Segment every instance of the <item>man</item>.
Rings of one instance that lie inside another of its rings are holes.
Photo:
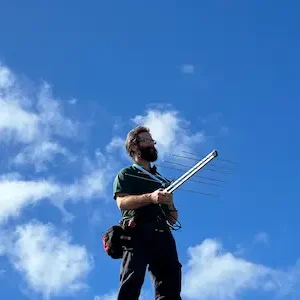
[[[163,190],[164,184],[171,184],[156,171],[156,167],[150,164],[157,160],[158,156],[154,141],[148,128],[140,126],[128,132],[126,140],[126,149],[133,161],[133,165],[123,168],[117,175],[114,182],[114,197],[122,214],[123,224],[125,229],[131,237],[130,244],[124,249],[121,267],[120,280],[120,286],[118,296],[118,300],[138,300],[144,280],[146,270],[147,266],[154,285],[156,300],[181,300],[181,264],[178,259],[176,244],[167,222],[174,224],[178,217],[177,211],[174,205],[172,194]]]

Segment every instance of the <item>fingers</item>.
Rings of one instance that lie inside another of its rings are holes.
[[[167,192],[165,189],[161,188],[160,188],[153,192],[152,197],[154,203],[159,204],[171,204],[173,200],[173,196],[172,193]]]
[[[172,194],[168,192],[164,191],[159,191],[158,194],[158,202],[162,204],[165,203],[163,204],[167,204],[171,202],[172,202]]]
[[[168,194],[169,193],[163,190],[159,190],[158,193],[158,195],[162,197],[166,197]]]

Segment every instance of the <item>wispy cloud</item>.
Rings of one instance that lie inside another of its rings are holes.
[[[58,138],[75,138],[78,131],[78,124],[63,115],[62,108],[58,101],[54,99],[50,86],[46,83],[32,88],[33,92],[29,93],[27,89],[13,72],[0,64],[0,108],[0,137],[1,141],[10,144],[18,145],[22,147],[14,161],[19,164],[31,164],[36,163],[38,170],[41,165],[52,159],[55,154],[67,155],[71,154],[58,142]]]
[[[195,71],[195,66],[192,64],[183,64],[181,67],[181,72],[185,74],[193,74]]]
[[[269,237],[267,233],[265,232],[258,232],[255,236],[254,238],[254,242],[257,243],[267,244],[269,241]]]
[[[226,121],[224,115],[220,112],[215,112],[210,114],[205,117],[201,118],[201,122],[203,125],[203,127],[209,129],[211,135],[226,137],[230,134],[230,128],[226,125]]]
[[[31,142],[38,137],[39,133],[39,118],[36,114],[29,112],[25,111],[18,102],[14,99],[10,98],[6,95],[4,96],[0,96],[0,108],[1,106],[0,115],[0,132],[1,140],[4,141],[11,140],[9,141],[15,140],[26,143]]]
[[[11,217],[18,217],[24,208],[46,199],[50,199],[52,203],[58,207],[67,215],[64,209],[64,201],[71,201],[76,202],[81,200],[89,201],[97,197],[106,197],[105,190],[115,172],[114,166],[118,165],[115,161],[113,156],[107,155],[95,148],[94,155],[83,155],[85,148],[71,147],[73,141],[78,142],[80,131],[84,125],[64,115],[64,109],[61,101],[54,98],[51,87],[47,82],[29,88],[8,68],[0,64],[0,141],[10,148],[7,160],[7,169],[9,173],[5,174],[3,169],[0,178],[0,188],[2,197],[0,199],[0,223],[7,220]],[[61,170],[72,170],[72,179],[61,181],[58,176]],[[28,169],[36,172],[35,176],[29,176]],[[21,172],[27,169],[26,176]]]
[[[119,292],[112,291],[114,292],[110,292],[101,296],[96,296],[95,295],[94,300],[113,300],[117,299],[118,293]]]
[[[84,246],[80,246],[72,243],[70,236],[65,232],[61,232],[57,230],[50,224],[45,225],[38,222],[33,222],[17,227],[13,233],[6,236],[6,247],[5,251],[12,265],[22,276],[25,281],[32,291],[40,293],[47,300],[51,296],[72,294],[86,288],[85,279],[93,267],[93,262]]]
[[[17,154],[13,160],[14,163],[20,165],[29,164],[34,165],[37,172],[46,171],[49,162],[53,161],[58,154],[66,158],[68,162],[76,161],[76,156],[71,152],[67,149],[58,143],[44,140],[39,143],[30,145],[25,147],[23,151]]]
[[[106,193],[106,188],[111,178],[112,180],[113,173],[108,162],[103,165],[93,165],[89,171],[76,180],[68,184],[62,183],[52,178],[36,180],[23,180],[20,174],[18,177],[9,175],[8,177],[3,175],[0,179],[0,188],[1,192],[0,205],[0,224],[12,217],[17,217],[25,207],[32,205],[37,202],[46,199],[50,199],[53,204],[62,209],[64,213],[64,202],[67,201],[77,202],[82,200],[87,201],[91,201],[97,197],[105,197]]]
[[[94,300],[116,300],[118,295],[118,291],[112,291],[100,296],[99,295],[94,297]],[[149,300],[153,299],[153,295],[151,295],[151,294],[147,289],[143,288],[142,287],[141,293],[139,299],[142,300]]]
[[[123,148],[125,147],[125,138],[117,137],[113,137],[110,143],[107,145],[106,150],[109,152],[111,152],[116,149]]]
[[[189,299],[206,300],[218,299],[221,300],[229,300],[238,299],[243,292],[254,291],[272,292],[279,296],[288,296],[299,291],[299,274],[300,270],[297,265],[289,270],[278,270],[237,257],[233,253],[225,251],[219,241],[211,239],[206,239],[202,244],[188,248],[189,260],[185,267],[186,269],[183,280],[183,295]]]

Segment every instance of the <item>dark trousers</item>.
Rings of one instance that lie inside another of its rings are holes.
[[[138,300],[140,295],[141,289],[143,284],[147,266],[154,285],[155,295],[155,300],[181,300],[181,268],[182,266],[178,259],[178,255],[174,238],[172,234],[168,229],[162,232],[153,229],[149,228],[147,229],[143,229],[133,235],[132,247],[128,247],[124,252],[121,266],[120,281],[120,287],[117,300]]]

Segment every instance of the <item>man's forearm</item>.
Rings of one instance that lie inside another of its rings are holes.
[[[120,210],[128,210],[135,209],[148,205],[152,203],[151,194],[149,193],[144,193],[146,194],[138,195],[131,195],[121,196],[117,196],[117,203]]]

